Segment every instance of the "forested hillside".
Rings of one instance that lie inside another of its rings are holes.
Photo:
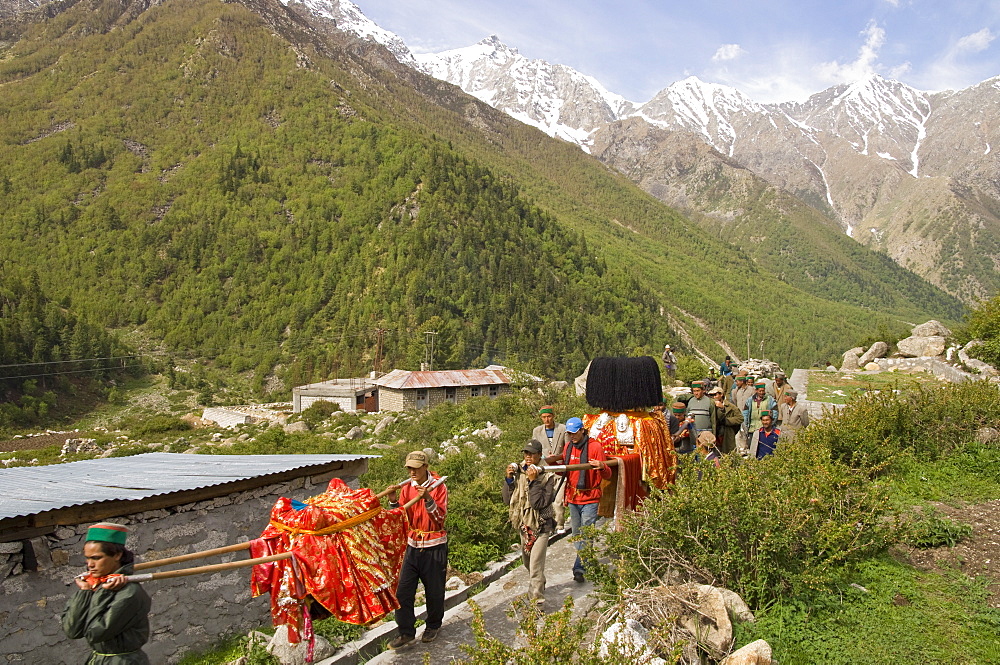
[[[414,368],[423,357],[424,331],[435,330],[435,366],[461,368],[514,357],[533,370],[562,378],[577,374],[594,354],[650,352],[677,338],[665,315],[673,316],[710,353],[720,352],[715,339],[744,342],[748,318],[769,356],[788,364],[813,363],[877,327],[904,328],[899,317],[954,316],[954,302],[932,289],[893,301],[840,304],[782,282],[768,265],[731,266],[731,246],[710,236],[580,151],[521,125],[449,86],[401,67],[379,48],[338,34],[320,35],[277,2],[256,2],[254,8],[199,0],[171,0],[141,13],[131,5],[97,0],[81,2],[28,29],[0,60],[0,139],[9,158],[0,164],[0,261],[38,272],[41,289],[108,328],[137,327],[172,350],[253,375],[257,392],[274,372],[288,385],[369,370],[378,327],[386,330],[386,364]]]
[[[13,424],[31,424],[43,419],[57,402],[57,392],[66,390],[72,381],[85,386],[97,380],[143,371],[141,361],[103,328],[74,315],[68,296],[63,303],[53,302],[42,290],[37,273],[33,272],[23,275],[10,264],[0,263],[0,386],[0,428]]]

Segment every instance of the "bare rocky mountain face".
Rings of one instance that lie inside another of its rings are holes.
[[[564,66],[526,58],[492,37],[466,49],[416,56],[423,70],[462,89],[514,117],[554,136],[575,142],[671,205],[712,215],[713,201],[693,202],[693,192],[712,187],[695,185],[690,174],[715,171],[700,162],[724,157],[811,206],[851,237],[876,249],[970,304],[988,296],[1000,288],[1000,164],[992,152],[1000,142],[1000,77],[958,92],[926,93],[877,75],[818,93],[802,104],[761,105],[734,89],[689,78],[669,86],[644,104],[632,103],[607,91],[595,80]],[[680,139],[657,140],[650,128],[690,134],[719,153],[699,151]],[[676,180],[678,170],[689,174],[683,183]],[[623,139],[623,133],[636,132],[635,141]]]

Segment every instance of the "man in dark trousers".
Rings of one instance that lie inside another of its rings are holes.
[[[565,486],[565,503],[569,506],[572,531],[574,536],[580,535],[582,528],[596,523],[598,516],[598,505],[602,496],[601,481],[611,479],[611,470],[606,464],[606,456],[601,445],[590,439],[581,419],[574,417],[566,421],[567,441],[563,460],[563,464],[589,464],[591,469],[568,471]],[[578,554],[573,566],[574,581],[583,584],[585,568]],[[584,546],[584,541],[576,541],[575,546],[578,551]]]
[[[547,464],[556,464],[562,457],[566,439],[566,429],[565,425],[556,421],[553,406],[545,405],[538,410],[541,424],[535,427],[532,434],[532,440],[542,443],[542,459]],[[558,477],[555,498],[553,502],[553,512],[557,532],[564,532],[565,518],[564,494],[562,485],[563,479]]]
[[[391,485],[389,489],[398,489],[398,495],[391,491],[389,495],[390,507],[396,507],[415,498],[421,499],[406,510],[410,526],[407,537],[408,542],[403,561],[396,593],[400,608],[394,612],[399,634],[389,645],[392,650],[404,648],[415,640],[414,600],[418,581],[423,583],[427,608],[427,619],[421,642],[435,641],[443,620],[448,548],[444,524],[446,515],[448,493],[445,484],[438,482],[441,477],[429,471],[427,454],[422,451],[408,453],[404,464],[411,478],[400,487]]]

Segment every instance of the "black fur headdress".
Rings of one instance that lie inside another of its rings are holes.
[[[639,357],[598,357],[593,359],[587,376],[586,399],[590,406],[607,411],[621,412],[652,407],[663,400],[659,366],[655,359],[649,356]]]

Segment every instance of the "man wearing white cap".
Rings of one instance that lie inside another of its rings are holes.
[[[789,389],[784,392],[784,401],[779,405],[778,414],[779,412],[778,422],[779,426],[787,433],[792,433],[801,428],[808,426],[810,420],[808,411],[805,405],[797,402],[797,391]]]

